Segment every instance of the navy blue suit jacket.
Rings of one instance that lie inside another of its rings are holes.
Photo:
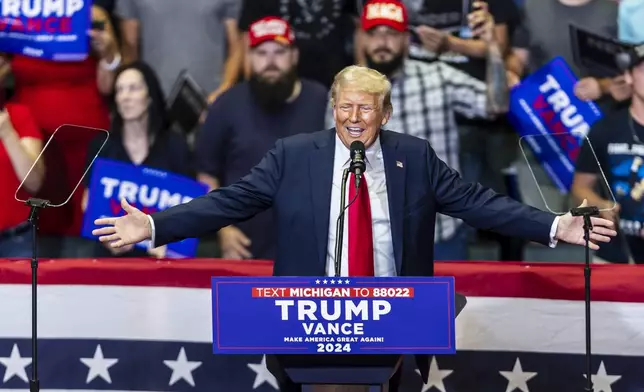
[[[322,276],[326,274],[327,245],[329,228],[335,229],[335,221],[331,226],[329,219],[335,147],[335,128],[309,134],[300,134],[279,140],[251,172],[232,185],[220,188],[186,203],[152,215],[155,226],[155,247],[186,238],[202,236],[216,231],[223,227],[248,219],[260,212],[272,207],[277,225],[266,230],[277,230],[277,256],[274,262],[274,276]],[[456,172],[439,159],[427,141],[408,135],[382,130],[380,136],[386,170],[386,178],[395,263],[398,276],[432,276],[435,215],[441,213],[460,218],[475,227],[547,244],[554,215],[520,203],[476,184],[464,182]]]

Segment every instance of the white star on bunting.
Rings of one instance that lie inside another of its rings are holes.
[[[446,392],[444,384],[443,379],[450,375],[454,370],[441,370],[438,368],[437,361],[435,356],[433,355],[429,370],[429,375],[427,383],[423,385],[421,392],[425,392],[430,391],[433,387],[437,388],[440,392]],[[420,374],[420,370],[416,369],[416,373]]]
[[[198,361],[188,361],[184,347],[181,347],[180,351],[178,355],[177,360],[165,360],[163,361],[165,365],[172,369],[172,373],[171,378],[169,384],[170,386],[177,382],[181,379],[183,379],[189,384],[194,387],[195,383],[193,378],[192,371],[201,366],[202,362]]]
[[[273,374],[269,372],[266,366],[266,356],[263,354],[261,362],[257,364],[253,364],[249,363],[247,366],[256,373],[255,380],[254,379],[253,389],[256,389],[265,383],[269,384],[276,390],[280,390],[276,379]]]
[[[500,371],[499,373],[508,380],[508,386],[505,392],[511,392],[515,390],[515,389],[519,389],[523,392],[529,392],[527,381],[531,379],[538,374],[535,372],[523,372],[521,364],[519,358],[517,358],[514,367],[512,371]]]
[[[89,369],[86,381],[87,385],[95,378],[99,376],[107,382],[111,384],[111,378],[109,372],[109,368],[117,363],[119,359],[105,359],[102,350],[100,343],[96,349],[93,358],[80,358],[80,361],[88,367]]]
[[[16,376],[23,380],[24,382],[28,382],[28,380],[25,368],[32,362],[32,358],[27,358],[29,357],[22,358],[19,350],[17,344],[14,344],[11,353],[9,357],[0,357],[0,364],[4,365],[6,369],[4,374],[3,383],[5,383],[13,377]]]
[[[620,375],[608,375],[603,361],[601,361],[597,374],[591,375],[593,386],[593,390],[596,392],[612,392],[612,388],[611,385],[623,377]],[[583,378],[587,378],[585,373]]]

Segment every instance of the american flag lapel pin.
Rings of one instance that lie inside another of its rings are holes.
[[[396,161],[396,166],[400,168],[403,168],[403,163],[400,161]]]

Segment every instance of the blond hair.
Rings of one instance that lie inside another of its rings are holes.
[[[391,84],[387,77],[376,70],[362,66],[352,65],[346,67],[336,74],[334,81],[331,87],[331,94],[330,103],[333,108],[335,104],[340,90],[356,91],[379,96],[379,108],[386,112],[392,113],[393,108],[391,102]]]

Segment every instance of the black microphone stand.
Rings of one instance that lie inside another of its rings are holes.
[[[32,278],[32,340],[32,378],[29,383],[30,385],[30,392],[39,392],[40,388],[38,377],[37,322],[37,272],[38,266],[37,243],[37,228],[38,216],[40,209],[48,207],[50,202],[47,200],[31,198],[26,201],[26,205],[30,206],[30,212],[28,220],[31,224],[32,228],[32,258],[31,262]]]
[[[586,371],[587,383],[584,391],[593,392],[592,373],[591,342],[591,324],[590,291],[591,277],[590,260],[590,233],[592,227],[591,216],[599,216],[599,208],[594,206],[589,207],[578,207],[571,210],[572,216],[582,216],[584,220],[585,255],[585,266],[584,270],[585,282],[585,323],[586,345]]]

